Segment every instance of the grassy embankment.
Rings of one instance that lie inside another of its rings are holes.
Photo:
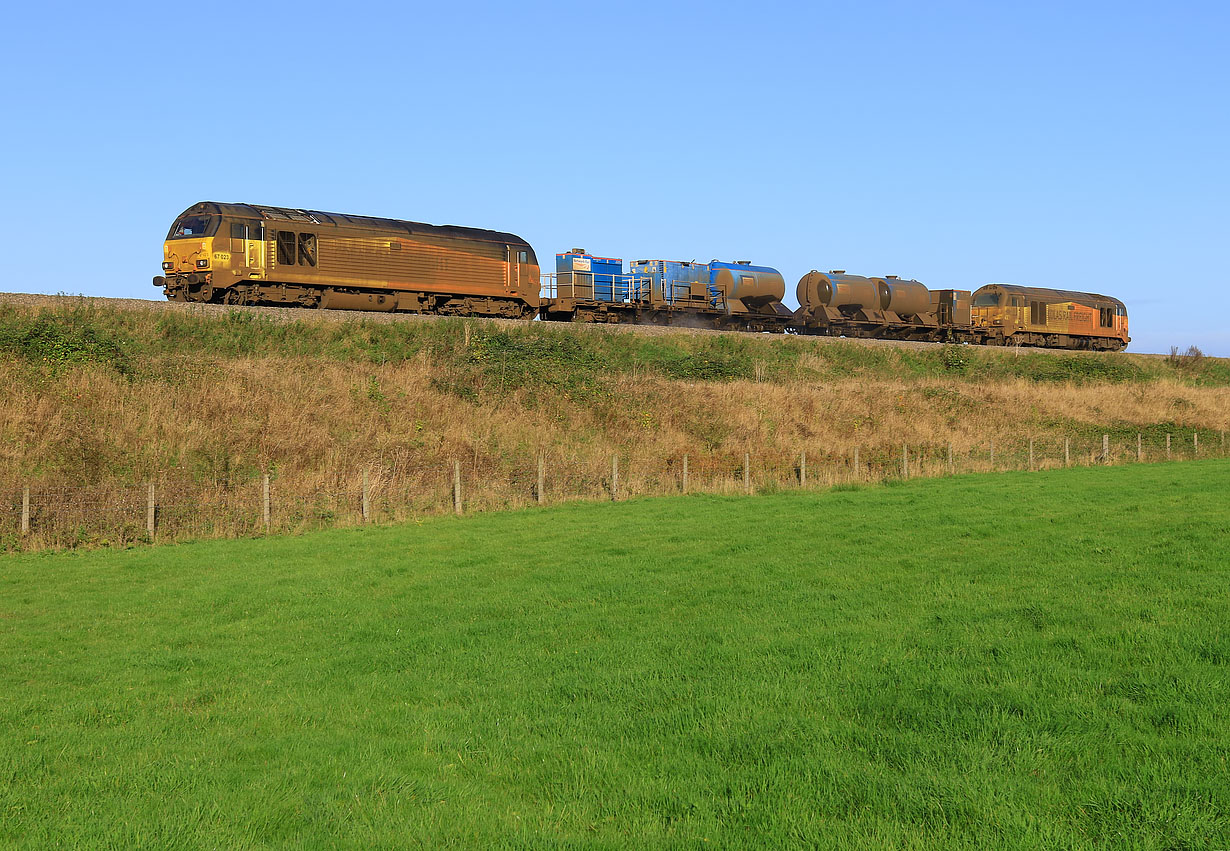
[[[7,557],[0,578],[0,843],[10,847],[656,847],[1218,848],[1230,845],[1230,700],[1225,488],[1230,461],[957,477],[851,490],[741,498],[708,495],[431,520],[399,527],[329,531],[302,537]]]
[[[276,323],[239,312],[220,319],[173,313],[128,312],[85,301],[69,309],[0,308],[0,489],[4,493],[5,536],[12,528],[20,487],[92,489],[80,498],[96,506],[123,505],[132,529],[142,529],[144,482],[158,482],[168,519],[205,501],[216,510],[229,497],[252,522],[258,476],[270,470],[285,527],[291,501],[330,495],[321,519],[354,509],[363,469],[370,470],[376,514],[391,517],[447,506],[451,461],[461,460],[471,507],[521,505],[532,496],[535,457],[546,455],[548,492],[554,497],[599,495],[615,452],[623,459],[622,486],[630,494],[663,492],[677,486],[680,456],[690,453],[693,487],[733,480],[737,464],[750,452],[760,485],[789,480],[800,452],[808,452],[815,481],[842,480],[856,446],[864,465],[894,466],[904,443],[936,464],[951,440],[959,469],[987,462],[992,441],[1001,466],[1023,465],[1026,441],[1034,437],[1040,463],[1056,463],[1068,438],[1076,460],[1087,459],[1108,432],[1117,457],[1131,457],[1140,431],[1150,460],[1161,456],[1166,432],[1175,434],[1175,455],[1190,454],[1195,429],[1207,452],[1219,453],[1230,416],[1230,363],[1212,358],[1171,360],[1123,355],[1053,354],[942,347],[919,349],[871,347],[840,341],[740,335],[643,334],[531,324],[515,328],[474,321],[337,324],[306,313],[303,321]]]

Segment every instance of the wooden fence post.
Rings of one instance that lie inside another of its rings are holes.
[[[908,445],[903,443],[901,466],[903,479],[909,479],[909,468]]]
[[[454,511],[456,515],[462,515],[462,502],[461,481],[460,462],[455,460],[453,466],[453,501]]]
[[[689,458],[687,453],[683,454],[682,467],[682,481],[681,485],[683,493],[687,494],[689,486]]]
[[[1194,456],[1197,456],[1199,451],[1198,438],[1198,432],[1193,432],[1193,452]]]
[[[30,491],[28,487],[24,487],[23,492],[21,522],[21,532],[22,536],[28,535],[30,530]]]
[[[537,461],[537,475],[536,498],[538,504],[543,506],[545,498],[545,463],[543,454],[539,453]]]
[[[610,488],[612,501],[618,501],[618,492],[619,460],[617,454],[612,454],[612,467]]]
[[[1139,432],[1137,438],[1137,443],[1136,460],[1140,463],[1143,459],[1142,436]]]
[[[800,454],[799,477],[799,483],[800,487],[806,487],[806,452],[804,451]]]
[[[1029,442],[1028,457],[1028,466],[1030,471],[1034,471],[1034,439],[1030,438]]]
[[[947,466],[948,474],[951,475],[954,473],[953,455],[953,449],[952,442],[950,440],[947,447]]]
[[[1103,463],[1108,464],[1110,463],[1109,445],[1109,439],[1107,434],[1104,434],[1102,444],[1102,459]]]
[[[750,464],[750,453],[745,453],[743,468],[743,481],[745,494],[750,495],[751,491]]]
[[[369,472],[365,467],[362,477],[362,487],[361,504],[362,520],[366,525],[370,520],[370,502],[369,479]]]
[[[263,476],[263,510],[262,512],[264,528],[267,534],[270,530],[271,520],[270,491],[270,479],[267,473]]]
[[[1069,438],[1065,437],[1064,442],[1064,463],[1065,467],[1070,467],[1070,442]]]
[[[853,471],[855,478],[858,478],[860,474],[859,447],[855,446],[853,453]]]
[[[149,539],[153,542],[155,533],[155,485],[151,482],[148,486],[146,520],[146,526]]]
[[[1171,458],[1171,434],[1167,432],[1165,444],[1167,461]]]
[[[993,439],[990,443],[990,466],[992,471],[994,470],[995,462],[995,454],[994,443]]]

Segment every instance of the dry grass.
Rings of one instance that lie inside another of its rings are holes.
[[[158,340],[121,364],[91,357],[32,360],[27,352],[0,353],[0,480],[12,504],[19,489],[92,488],[103,502],[109,490],[151,481],[189,506],[239,498],[250,507],[262,472],[270,472],[283,505],[293,497],[306,507],[291,517],[311,519],[310,503],[328,494],[334,508],[316,512],[324,522],[356,509],[365,470],[381,516],[403,517],[449,504],[452,461],[462,461],[466,482],[484,482],[481,494],[469,488],[467,505],[486,508],[522,504],[533,497],[537,456],[544,456],[551,496],[596,497],[609,485],[611,455],[620,455],[622,491],[631,495],[678,488],[681,456],[689,454],[694,486],[737,490],[743,454],[751,454],[758,487],[794,480],[798,455],[807,452],[816,484],[850,479],[855,447],[867,475],[896,464],[904,443],[927,469],[943,469],[947,444],[964,467],[989,462],[993,442],[1002,466],[1022,466],[1027,440],[1035,440],[1038,467],[1058,462],[1066,438],[1077,462],[1100,448],[1101,434],[1111,433],[1118,453],[1133,455],[1139,431],[1152,458],[1159,457],[1164,433],[1175,433],[1176,453],[1197,429],[1207,450],[1216,453],[1230,417],[1230,388],[1163,372],[1128,381],[1052,381],[990,375],[1014,355],[962,351],[959,374],[934,373],[922,354],[851,354],[847,342],[755,339],[720,344],[659,338],[637,350],[615,333],[590,336],[609,348],[598,353],[570,347],[569,329],[528,329],[513,341],[523,349],[486,349],[483,334],[462,323],[431,331],[432,339],[408,343],[401,359],[342,356],[331,350],[312,355],[261,350],[262,326],[195,344],[183,327],[91,314],[103,345],[121,352]],[[670,377],[680,362],[701,372],[725,369],[718,381]],[[283,342],[299,351],[312,344],[308,336]],[[356,336],[376,334],[367,326],[354,326]],[[309,322],[300,334],[318,333]]]
[[[1223,388],[1195,387],[1168,380],[1141,385],[1040,385],[1020,379],[984,384],[938,379],[869,381],[852,379],[818,383],[694,382],[622,377],[611,382],[611,394],[593,406],[525,387],[492,402],[470,402],[434,388],[435,371],[424,355],[407,362],[363,369],[330,361],[223,360],[205,369],[190,368],[162,383],[133,383],[99,366],[69,368],[52,381],[28,383],[23,365],[0,362],[0,379],[8,389],[0,406],[0,464],[9,478],[42,477],[64,483],[96,482],[116,475],[140,482],[185,472],[222,484],[241,471],[276,469],[279,477],[309,488],[326,488],[347,480],[364,467],[393,470],[443,464],[457,458],[492,465],[545,452],[570,460],[607,459],[616,451],[634,460],[744,451],[766,455],[847,454],[856,446],[873,451],[902,445],[952,443],[956,452],[970,452],[994,439],[1006,444],[1030,436],[1042,440],[1149,429],[1162,422],[1184,430],[1221,431],[1230,417],[1230,394]]]

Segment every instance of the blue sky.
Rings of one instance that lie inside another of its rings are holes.
[[[8,250],[0,252],[0,290],[155,298],[162,238],[175,215],[198,200],[243,201],[510,230],[531,241],[543,262],[573,246],[627,259],[750,259],[782,270],[792,303],[795,280],[812,268],[914,277],[937,289],[1007,282],[1109,293],[1128,303],[1135,351],[1166,352],[1173,345],[1230,357],[1227,199],[1230,177],[1230,4],[1209,2],[627,3],[594,7],[565,4],[166,4],[22,5],[9,11],[0,41],[1,94],[0,221]]]

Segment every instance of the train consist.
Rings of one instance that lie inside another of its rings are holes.
[[[249,305],[272,305],[564,321],[674,325],[765,332],[1112,351],[1123,350],[1129,341],[1127,312],[1121,300],[1098,294],[994,284],[972,291],[950,289],[932,290],[915,280],[811,271],[798,280],[798,310],[784,306],[785,282],[778,270],[748,262],[641,260],[630,263],[576,249],[557,255],[555,274],[542,275],[533,247],[520,237],[504,232],[266,206],[201,202],[177,216],[164,243],[163,274],[153,280],[170,300]]]

